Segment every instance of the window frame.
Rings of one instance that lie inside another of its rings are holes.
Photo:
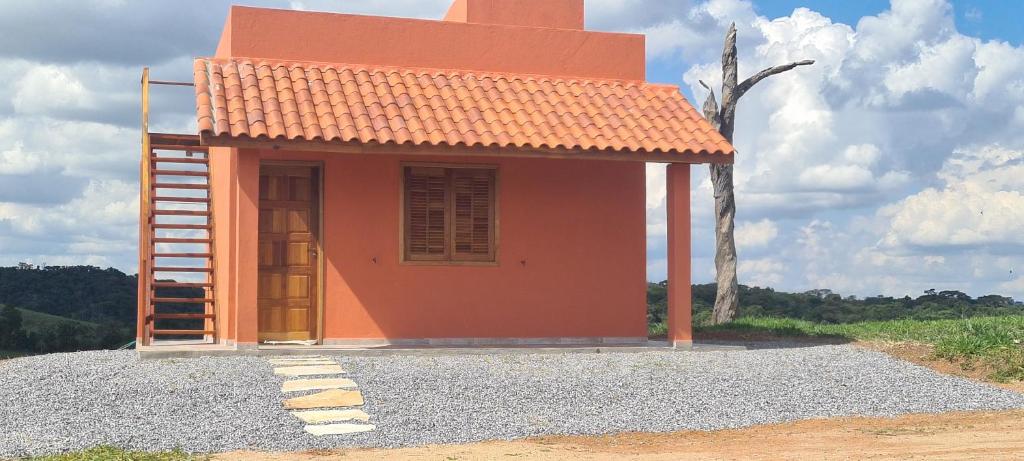
[[[500,177],[498,165],[487,164],[439,163],[429,162],[400,162],[398,171],[399,183],[399,262],[403,265],[468,266],[499,266],[500,216],[499,196]],[[439,257],[433,256],[412,257],[408,252],[407,243],[408,222],[406,204],[407,195],[406,170],[410,168],[440,168],[446,170],[447,183],[446,188],[445,219],[445,254]],[[475,256],[464,259],[455,259],[454,228],[455,211],[453,207],[454,195],[450,173],[447,170],[490,170],[493,177],[491,203],[492,224],[490,254],[486,256]]]

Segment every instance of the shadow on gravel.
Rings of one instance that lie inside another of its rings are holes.
[[[781,338],[770,340],[735,340],[713,339],[700,339],[698,338],[694,340],[692,350],[699,351],[755,350],[766,349],[793,349],[813,347],[828,345],[837,345],[850,343],[851,341],[841,338],[834,340],[815,339],[811,340],[795,338]]]
[[[747,349],[784,349],[846,344],[854,342],[851,338],[835,335],[820,335],[810,334],[797,328],[785,327],[776,327],[768,328],[745,325],[732,324],[724,326],[728,329],[716,327],[705,327],[696,329],[694,333],[694,342],[695,348],[732,347]]]

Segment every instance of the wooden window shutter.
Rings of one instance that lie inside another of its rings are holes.
[[[452,194],[452,227],[451,244],[453,259],[472,261],[494,261],[494,244],[494,214],[494,169],[452,169],[451,174]]]
[[[405,170],[405,255],[408,260],[446,260],[449,256],[448,237],[448,178],[444,168],[408,167]]]

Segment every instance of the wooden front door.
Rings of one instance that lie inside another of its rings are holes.
[[[317,167],[308,166],[262,165],[260,169],[259,198],[258,261],[258,328],[260,341],[303,340],[317,339],[318,232],[319,224],[319,188]]]

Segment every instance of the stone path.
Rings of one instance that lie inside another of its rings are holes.
[[[319,356],[302,356],[268,359],[274,367],[274,375],[299,378],[285,381],[280,392],[287,394],[305,391],[319,391],[314,393],[283,399],[284,409],[292,410],[291,414],[304,423],[304,431],[317,436],[349,434],[374,430],[376,425],[366,423],[370,417],[363,410],[351,408],[364,405],[364,398],[353,380],[336,376],[346,373],[334,360]],[[301,378],[307,376],[318,376],[314,378]],[[361,421],[356,423],[346,421]]]

